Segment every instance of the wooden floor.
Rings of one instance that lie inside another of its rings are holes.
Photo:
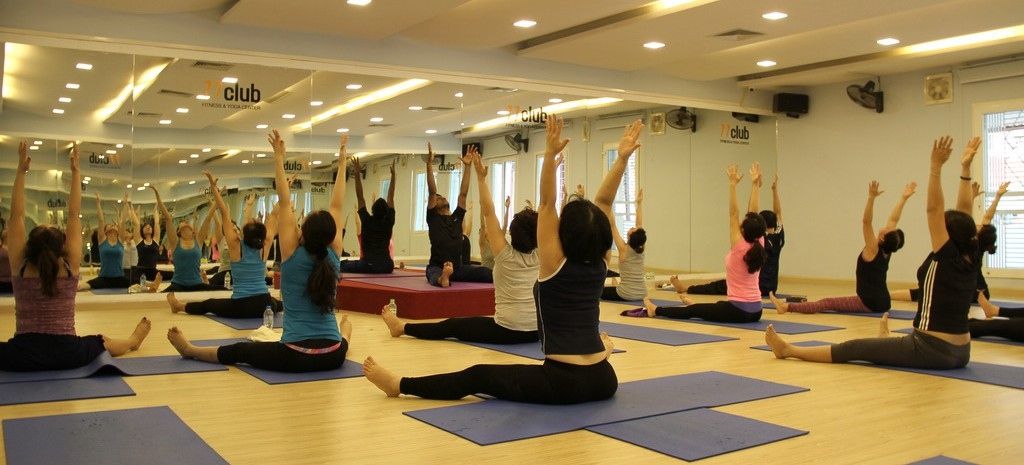
[[[620,382],[712,370],[807,387],[808,392],[723,407],[718,410],[808,431],[809,435],[707,459],[701,464],[903,464],[942,454],[980,464],[1007,464],[1024,462],[1024,391],[964,381],[850,365],[827,365],[773,359],[772,354],[747,348],[763,342],[763,333],[672,321],[626,319],[617,315],[625,306],[602,303],[602,320],[737,337],[736,341],[672,347],[614,338],[615,345],[628,351],[611,358]],[[585,431],[575,432],[482,447],[401,414],[406,411],[457,403],[409,398],[387,398],[364,378],[271,386],[232,368],[225,372],[124,378],[138,395],[130,397],[0,407],[1,419],[167,405],[228,461],[236,464],[402,463],[575,464],[612,464],[683,463],[664,455]],[[402,375],[418,375],[457,370],[476,363],[523,363],[526,359],[453,343],[391,338],[379,317],[349,312],[355,330],[348,358],[361,361],[368,355]],[[166,329],[176,324],[192,339],[224,338],[244,335],[205,318],[171,314],[165,305],[147,301],[137,305],[89,303],[79,305],[77,327],[80,334],[128,335],[141,315],[153,320],[153,332],[134,357],[175,354],[165,337]],[[843,326],[844,330],[789,336],[788,340],[842,340],[876,335],[878,319],[835,315],[778,315],[766,309],[765,318]],[[1024,367],[1024,348],[976,341],[972,346],[972,360]],[[817,297],[829,293],[850,294],[852,285],[802,284],[786,287],[785,291]],[[0,305],[0,338],[13,335],[13,308]],[[909,321],[892,321],[892,330],[911,326]],[[654,297],[671,298],[673,294],[659,290]],[[896,308],[913,309],[906,303],[897,303]]]

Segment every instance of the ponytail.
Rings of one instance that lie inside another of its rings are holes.
[[[764,237],[766,233],[766,226],[763,218],[757,213],[749,212],[740,225],[741,234],[744,240],[752,245],[743,257],[748,269],[748,272],[752,274],[759,271],[766,260],[767,255],[764,247],[760,239]]]
[[[302,231],[303,247],[309,255],[315,259],[314,266],[307,281],[306,293],[323,314],[328,314],[333,312],[336,305],[337,273],[337,263],[329,263],[328,258],[328,249],[332,244],[337,233],[336,225],[333,217],[329,212],[321,210],[308,215],[302,225]]]
[[[748,273],[752,274],[760,270],[766,260],[767,255],[765,249],[758,239],[750,243],[753,245],[745,254],[743,258],[748,269]]]
[[[35,266],[38,272],[43,295],[47,297],[54,297],[56,293],[56,282],[60,267],[60,260],[66,256],[66,252],[64,248],[65,234],[56,228],[45,226],[38,226],[31,231],[27,240],[25,252],[25,260]]]

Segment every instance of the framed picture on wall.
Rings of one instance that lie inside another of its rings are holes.
[[[660,112],[658,113],[651,113],[650,118],[649,133],[652,135],[665,135],[665,113]]]

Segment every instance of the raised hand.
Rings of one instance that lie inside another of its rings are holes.
[[[217,178],[215,178],[209,170],[204,170],[203,173],[207,178],[209,182],[211,187],[211,191],[216,188],[217,184]]]
[[[759,187],[761,186],[762,178],[762,174],[759,162],[754,162],[750,168],[751,184]]]
[[[434,153],[432,149],[432,144],[428,140],[428,155],[427,162],[426,160],[427,165],[432,165],[434,160]]]
[[[737,164],[730,164],[727,169],[727,176],[731,185],[735,186],[739,183],[743,176]]]
[[[971,186],[972,192],[972,197],[971,195],[972,200],[975,199],[982,194],[983,194],[983,191],[981,191],[981,187],[980,183],[976,182],[973,182]]]
[[[510,208],[511,202],[511,197],[509,196],[507,196],[505,200],[504,205],[506,209]]]
[[[1000,185],[997,191],[997,195],[1001,196],[1007,193],[1010,182],[1008,181],[1001,184]]]
[[[874,180],[869,183],[869,188],[868,193],[870,197],[874,198],[880,196],[885,191],[879,190],[880,185],[879,185],[878,181]]]
[[[339,157],[346,157],[346,149],[349,138],[348,134],[342,134],[339,139]]]
[[[908,198],[912,196],[915,192],[916,191],[917,183],[915,182],[909,182],[905,187],[903,194],[902,193],[903,198]]]
[[[961,167],[969,168],[981,144],[981,137],[976,136],[969,140],[964,150],[964,152],[961,158]]]
[[[771,184],[771,189],[773,190],[777,190],[777,185],[779,177],[777,173],[773,175],[772,183]]]
[[[353,167],[357,174],[357,175],[361,173],[361,165],[358,157],[353,157],[352,161]]]
[[[28,145],[27,141],[22,141],[19,145],[18,151],[19,157],[19,161],[18,168],[19,172],[27,172],[30,167],[31,157],[28,156]]]
[[[397,158],[395,160],[394,158],[390,167],[390,173],[393,177],[395,175]]]
[[[476,161],[480,161],[480,156],[478,151],[475,145],[470,145],[467,150],[465,155],[461,159],[462,163],[467,169]],[[477,163],[477,165],[481,165],[481,163]],[[479,167],[477,169],[479,172]]]
[[[257,197],[255,194],[247,194],[245,198],[245,206],[250,207],[254,205]]]
[[[952,140],[951,136],[944,136],[933,142],[933,148],[931,154],[931,159],[932,163],[943,164],[947,162],[951,154]]]
[[[564,163],[565,159],[565,152],[561,152],[556,155],[556,156],[554,160],[556,170]]]
[[[581,198],[585,198],[585,187],[581,184],[577,184],[575,191],[575,195],[576,195]]]
[[[546,124],[546,156],[554,157],[556,154],[561,153],[569,142],[569,139],[561,139],[561,132],[564,126],[564,122],[561,117],[552,114],[547,117]]]
[[[635,202],[639,203],[643,202],[644,198],[644,191],[643,189],[639,189],[637,194]]]
[[[641,120],[637,119],[629,125],[626,128],[623,135],[618,144],[618,157],[629,157],[642,145],[637,142],[644,126]]]
[[[80,170],[79,163],[80,156],[79,149],[77,142],[73,144],[72,149],[70,155],[70,163],[72,172],[77,172]]]
[[[527,209],[533,210],[535,209],[532,202],[531,201],[527,199],[526,201],[525,199],[525,204]]]
[[[272,147],[276,158],[283,159],[285,155],[286,151],[285,143],[277,130],[273,130],[268,136],[268,141]]]

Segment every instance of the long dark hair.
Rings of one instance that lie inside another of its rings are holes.
[[[609,219],[606,214],[591,201],[580,198],[576,198],[565,205],[562,210],[559,223],[559,239],[565,256],[568,261],[592,265],[603,259],[611,247],[613,241]]]
[[[746,253],[743,258],[748,269],[748,273],[755,273],[761,269],[766,259],[766,252],[759,239],[765,236],[766,230],[765,222],[759,214],[751,212],[746,215],[740,227],[742,236],[745,241],[753,245]]]
[[[307,216],[302,226],[303,247],[315,260],[314,267],[307,281],[306,293],[323,314],[333,313],[335,307],[336,299],[336,289],[338,277],[335,267],[337,264],[332,265],[327,259],[328,249],[333,242],[337,233],[337,228],[333,217],[328,211],[320,210]]]
[[[377,198],[371,206],[371,212],[373,217],[378,218],[382,218],[388,214],[390,208],[388,205],[387,201],[382,198]]]
[[[638,228],[629,235],[628,234],[627,243],[638,255],[644,253],[647,240],[647,235],[645,229],[641,228]]]
[[[977,234],[978,238],[978,244],[980,250],[989,254],[995,254],[997,247],[997,239],[998,237],[996,228],[990,224],[985,224],[980,227]]]
[[[250,221],[244,225],[242,232],[244,245],[254,249],[262,250],[266,239],[267,230],[265,224],[254,221]]]
[[[973,218],[969,214],[955,210],[949,210],[944,213],[945,225],[949,239],[957,249],[964,262],[977,266],[975,262],[980,254],[978,253],[979,247],[976,224]]]
[[[42,291],[45,296],[52,297],[56,295],[56,281],[60,268],[60,260],[68,258],[65,248],[65,233],[57,228],[42,225],[36,227],[29,233],[26,245],[25,254],[26,262],[33,264],[37,269],[42,286]]]
[[[900,229],[895,229],[895,230],[887,232],[883,237],[879,247],[882,250],[887,254],[892,254],[899,250],[903,247],[905,241],[904,232]]]

